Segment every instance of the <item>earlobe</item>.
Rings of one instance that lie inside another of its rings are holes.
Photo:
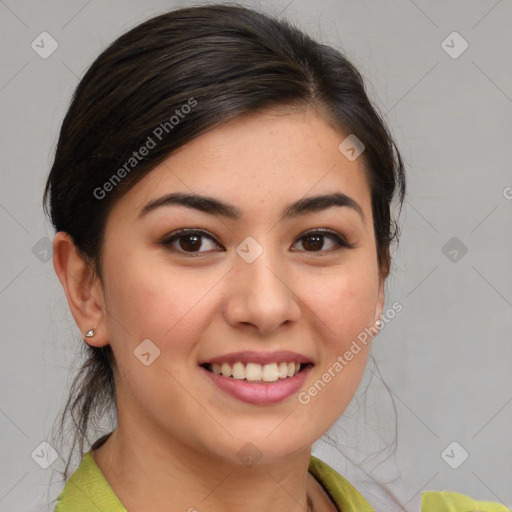
[[[374,321],[375,325],[379,330],[382,325],[382,321],[380,320],[382,316],[384,308],[385,302],[385,285],[386,275],[379,275],[379,286],[377,296],[376,306],[375,310]]]
[[[91,265],[83,259],[69,235],[64,232],[58,232],[55,236],[53,243],[53,258],[54,268],[66,295],[69,307],[74,319],[84,338],[89,345],[101,347],[108,344],[108,338],[105,328],[105,309],[103,291],[99,278]]]

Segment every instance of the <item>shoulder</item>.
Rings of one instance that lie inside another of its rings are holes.
[[[311,456],[309,470],[323,486],[339,509],[345,512],[375,512],[372,507],[352,484],[330,466],[318,458]],[[477,501],[468,496],[454,492],[443,491],[435,492],[422,492],[421,508],[420,512],[512,512],[509,508],[499,503],[484,501]]]
[[[110,512],[127,512],[104,477],[104,476],[94,460],[91,449],[82,458],[80,465],[67,481],[62,492],[58,497],[54,512],[98,512],[98,510],[107,510]]]

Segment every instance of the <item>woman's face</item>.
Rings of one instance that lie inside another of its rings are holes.
[[[381,316],[383,304],[383,283],[378,271],[369,186],[364,173],[362,157],[351,161],[337,148],[347,135],[332,128],[316,111],[309,108],[284,113],[268,112],[241,117],[218,127],[188,143],[152,171],[115,204],[107,221],[102,259],[105,326],[116,360],[119,428],[133,429],[174,446],[178,445],[240,464],[246,454],[271,463],[310,448],[333,424],[352,399],[364,371],[369,347],[356,339]],[[330,200],[311,202],[314,197],[339,195],[337,205]],[[220,371],[230,372],[236,362],[236,378],[216,374]],[[187,205],[178,202],[174,193],[187,197]],[[294,377],[295,364],[301,362],[303,370]],[[247,380],[263,378],[272,382],[252,383]]]

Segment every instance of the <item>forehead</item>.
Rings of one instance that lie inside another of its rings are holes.
[[[251,215],[261,212],[261,208],[281,213],[283,203],[288,204],[302,197],[337,192],[345,193],[358,202],[363,210],[371,210],[370,192],[362,157],[351,162],[337,147],[349,135],[332,126],[322,114],[309,107],[292,109],[275,109],[241,116],[217,126],[178,149],[140,181],[120,201],[122,208],[131,205],[133,214],[147,203],[167,193],[176,191],[214,197],[237,206],[241,210]]]

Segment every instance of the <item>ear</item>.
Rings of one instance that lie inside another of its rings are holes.
[[[100,347],[109,343],[104,321],[106,311],[104,301],[103,287],[99,278],[90,263],[86,262],[79,253],[70,236],[64,232],[58,232],[55,236],[53,243],[53,260],[54,268],[64,290],[71,313],[86,342],[90,345]],[[93,328],[95,329],[95,337],[85,338],[85,333]]]
[[[379,272],[378,278],[379,280],[376,304],[374,318],[374,324],[376,324],[381,318],[384,309],[385,301],[385,282],[388,274],[387,270],[383,272]]]

